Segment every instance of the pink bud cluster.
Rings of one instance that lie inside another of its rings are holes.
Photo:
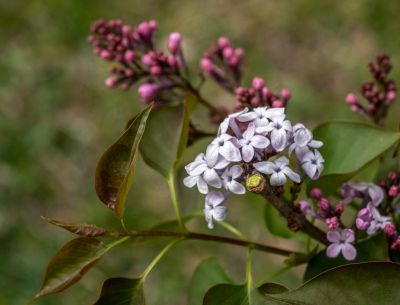
[[[153,20],[141,23],[134,28],[124,24],[121,20],[110,20],[106,21],[101,19],[94,22],[91,27],[92,34],[88,39],[89,43],[93,46],[95,54],[105,60],[112,62],[116,64],[110,71],[112,75],[106,79],[105,83],[109,88],[119,87],[123,89],[128,89],[138,81],[144,79],[144,83],[138,89],[139,94],[146,103],[155,102],[161,103],[168,101],[172,94],[165,95],[161,94],[166,90],[170,90],[182,86],[182,82],[175,77],[180,74],[180,70],[185,67],[185,63],[181,46],[182,36],[178,33],[171,33],[169,37],[167,47],[170,55],[155,49],[154,35],[157,28],[157,23]]]
[[[376,123],[381,123],[386,116],[388,107],[397,99],[397,89],[395,81],[387,77],[392,68],[389,55],[383,52],[376,57],[376,63],[372,62],[368,63],[369,70],[373,77],[373,81],[367,81],[361,84],[360,88],[360,92],[367,102],[367,107],[365,107],[361,104],[357,95],[351,93],[346,96],[346,102],[352,111],[360,113],[372,119]]]
[[[280,93],[278,94],[273,93],[265,84],[265,81],[259,77],[255,77],[252,82],[252,86],[248,88],[244,87],[238,87],[236,90],[236,98],[237,100],[236,109],[242,109],[246,107],[250,107],[251,108],[255,107],[266,106],[274,108],[278,108],[285,107],[291,97],[291,92],[287,89],[282,89]]]
[[[240,48],[235,48],[228,38],[224,37],[220,37],[216,43],[212,45],[210,49],[204,53],[203,57],[200,62],[200,66],[203,72],[214,80],[225,89],[231,92],[235,92],[235,88],[239,86],[242,78],[243,70],[243,64],[244,50]]]
[[[398,170],[389,172],[386,180],[381,180],[379,184],[385,191],[387,195],[388,198],[392,200],[399,195],[400,195],[400,169]]]

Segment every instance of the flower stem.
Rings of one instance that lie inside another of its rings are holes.
[[[107,232],[106,236],[115,237],[129,236],[136,237],[174,237],[178,238],[180,237],[187,240],[197,240],[210,241],[234,245],[245,247],[255,250],[261,251],[283,256],[289,256],[295,252],[259,243],[243,239],[239,239],[227,237],[194,232],[184,232],[164,231],[160,231],[151,230],[147,231],[135,231],[121,232],[119,231]]]
[[[175,180],[173,175],[170,175],[170,176],[167,181],[168,184],[171,197],[171,199],[179,225],[182,229],[185,229],[185,227],[181,216],[178,202],[177,197],[175,186]]]

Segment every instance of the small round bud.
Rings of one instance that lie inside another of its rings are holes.
[[[392,171],[388,173],[388,177],[390,181],[392,181],[396,179],[397,177],[397,176],[396,172]]]
[[[323,195],[322,190],[320,188],[316,187],[312,188],[312,189],[310,193],[311,197],[317,200],[321,199]]]
[[[156,84],[146,83],[144,84],[143,84],[138,88],[138,92],[141,97],[147,102],[150,102],[154,100],[155,99],[158,88],[158,87]]]
[[[117,83],[119,79],[117,76],[112,76],[108,77],[105,81],[105,85],[110,88],[114,87]]]
[[[390,102],[394,102],[396,100],[397,96],[397,95],[395,91],[389,91],[386,96],[386,99]]]
[[[281,95],[282,99],[286,101],[290,99],[291,97],[291,92],[287,89],[282,89],[281,91]]]
[[[228,38],[224,37],[220,37],[218,40],[217,44],[219,48],[223,49],[231,45],[231,44]]]
[[[275,108],[280,108],[285,106],[285,103],[283,101],[279,100],[276,100],[272,102],[272,107]]]
[[[334,217],[328,218],[325,220],[326,224],[330,230],[334,230],[338,228],[339,226],[339,221],[337,217],[335,215]]]
[[[255,90],[259,91],[263,89],[265,85],[265,81],[261,78],[259,77],[255,77],[252,82],[252,86]]]
[[[111,52],[107,50],[102,50],[99,55],[102,59],[107,60],[111,60],[112,58],[113,57]]]
[[[161,67],[157,65],[153,66],[150,69],[150,73],[153,75],[157,76],[162,74],[162,72],[163,72]]]
[[[353,106],[358,104],[358,99],[356,95],[351,93],[346,96],[346,102],[349,106]]]
[[[321,197],[318,203],[318,208],[319,208],[321,212],[325,213],[329,212],[330,208],[330,204],[327,198],[322,197],[322,199]]]
[[[335,206],[335,213],[339,215],[341,215],[344,211],[345,207],[344,203],[340,202]]]
[[[389,196],[391,197],[395,197],[399,194],[399,190],[400,191],[398,186],[396,185],[394,185],[390,187],[388,193]]]
[[[259,194],[264,192],[267,184],[265,179],[262,175],[258,174],[254,174],[252,175],[246,179],[246,187],[249,191],[254,193]]]
[[[207,73],[210,74],[213,72],[214,68],[213,64],[211,60],[207,58],[202,58],[200,64],[202,70]]]
[[[384,234],[389,237],[391,237],[395,235],[396,233],[396,227],[392,224],[387,224],[384,228]]]
[[[225,47],[223,50],[223,57],[227,60],[229,60],[234,54],[233,48],[231,47]]]
[[[181,43],[182,39],[181,34],[177,32],[174,32],[170,34],[168,41],[168,45],[167,47],[170,52],[175,55],[178,53],[181,48]]]
[[[129,62],[133,62],[135,58],[135,53],[131,50],[127,50],[124,55],[125,60]]]
[[[259,105],[260,107],[261,101],[258,97],[254,97],[253,99],[252,97],[251,104],[253,107],[258,107]]]
[[[151,66],[153,64],[153,60],[150,54],[146,54],[142,56],[141,60],[143,63],[144,64],[148,66]]]

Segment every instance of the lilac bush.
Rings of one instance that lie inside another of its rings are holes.
[[[369,105],[365,107],[354,93],[347,95],[346,100],[352,111],[363,115],[371,122],[329,122],[310,130],[305,122],[292,124],[287,106],[293,95],[286,87],[275,94],[261,77],[254,76],[249,87],[243,83],[245,68],[244,49],[236,47],[227,37],[220,37],[203,55],[199,62],[200,76],[196,78],[187,63],[180,33],[174,32],[167,37],[166,51],[159,49],[156,40],[157,21],[150,20],[132,27],[119,20],[97,20],[92,25],[89,40],[96,55],[111,64],[110,75],[104,82],[107,87],[127,90],[136,87],[145,108],[130,120],[121,136],[107,149],[98,162],[95,183],[98,197],[120,219],[122,230],[117,231],[86,224],[72,224],[46,219],[51,223],[81,236],[66,244],[50,261],[42,287],[33,301],[48,294],[60,292],[77,282],[103,255],[115,246],[128,240],[151,239],[155,237],[173,238],[138,278],[111,278],[105,282],[96,304],[144,304],[143,283],[165,253],[184,240],[203,240],[244,247],[246,251],[246,279],[243,285],[228,283],[221,278],[221,284],[208,287],[202,304],[274,304],[275,299],[287,304],[303,304],[303,298],[335,294],[331,288],[336,287],[349,296],[348,285],[368,295],[364,300],[356,300],[360,305],[383,296],[381,289],[395,286],[389,273],[399,269],[400,251],[399,219],[400,209],[400,170],[398,163],[400,132],[382,128],[387,114],[397,97],[396,82],[387,76],[393,67],[387,54],[379,54],[376,62],[368,65],[375,81],[361,84],[361,93]],[[176,219],[163,226],[157,226],[149,230],[129,230],[124,221],[125,206],[139,153],[147,164],[166,178]],[[229,202],[236,194],[250,201],[249,192],[265,201],[265,225],[272,234],[283,237],[293,235],[308,245],[300,251],[289,250],[250,240],[229,223],[227,215]],[[304,279],[313,279],[294,291],[273,283],[255,284],[252,278],[252,250],[284,256],[286,269],[307,263]],[[182,186],[194,189],[204,195],[204,204],[200,209],[210,230],[219,224],[235,237],[192,231],[188,226],[189,221],[199,215],[198,210],[182,217],[178,190]],[[230,108],[223,108],[209,101],[202,93],[202,83],[210,80],[232,95]],[[182,164],[181,160],[186,148],[202,138],[207,138],[208,144],[190,163]],[[206,132],[196,123],[196,107],[205,107],[215,132]],[[378,267],[384,279],[371,290],[369,285],[375,278]],[[186,175],[181,182],[177,178],[177,173],[183,167]],[[206,262],[198,267],[205,272],[210,268]],[[393,296],[394,304],[400,302],[398,294]],[[115,238],[111,244],[101,238]]]

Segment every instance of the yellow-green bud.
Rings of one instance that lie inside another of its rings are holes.
[[[261,175],[257,173],[255,174],[253,174],[246,179],[246,187],[250,192],[257,193],[257,194],[262,193],[265,189],[266,185],[266,181],[264,177]]]

